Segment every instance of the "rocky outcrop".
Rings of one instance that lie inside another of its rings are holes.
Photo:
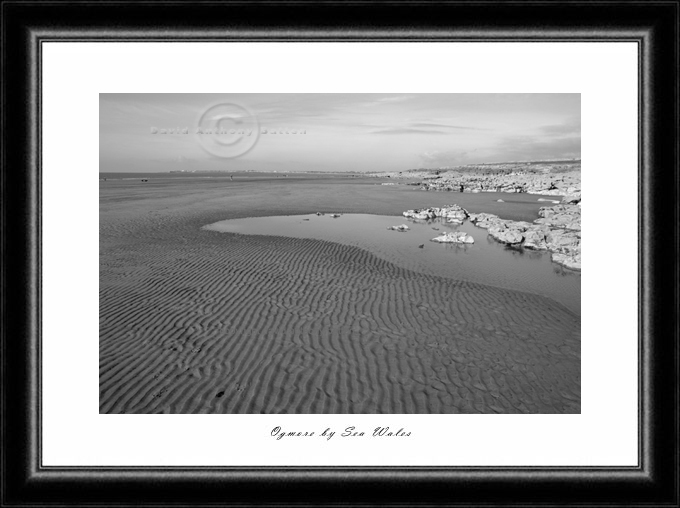
[[[556,253],[552,253],[552,261],[573,270],[581,271],[581,254],[569,255]]]
[[[419,185],[422,190],[469,192],[473,193],[486,192],[539,194],[553,196],[568,196],[569,202],[580,202],[580,173],[555,175],[549,174],[516,174],[494,175],[471,175],[452,172],[443,175],[435,180],[422,180]]]
[[[515,229],[503,225],[498,227],[492,227],[488,229],[489,236],[500,242],[505,244],[514,245],[522,243],[524,236],[519,230]]]
[[[566,204],[568,205],[559,205],[551,207],[542,207],[539,211],[539,219],[533,221],[538,224],[544,224],[553,227],[563,228],[576,230],[580,230],[581,214],[581,209],[580,205]]]
[[[420,210],[411,210],[403,214],[408,217],[417,217],[423,214],[429,218],[438,217],[442,210],[448,210],[457,222],[461,215],[455,211],[460,210],[466,214],[468,219],[476,226],[488,230],[488,235],[497,241],[509,245],[535,250],[545,250],[553,253],[552,260],[557,263],[571,269],[580,271],[581,249],[581,209],[580,204],[561,204],[550,207],[542,207],[539,211],[539,218],[532,223],[502,219],[496,215],[487,213],[470,214],[465,210],[455,205],[450,205],[443,208],[431,208]],[[458,239],[470,235],[457,233],[448,233],[431,240],[441,242],[468,243]]]
[[[434,242],[445,243],[452,243],[471,244],[475,242],[472,236],[464,232],[448,232],[430,240]]]
[[[528,230],[524,234],[524,240],[522,246],[525,248],[533,250],[548,250],[546,239],[546,233],[549,232],[549,228],[533,228]]]
[[[571,204],[575,204],[580,203],[581,199],[581,196],[580,191],[576,194],[568,195],[563,197],[562,202],[563,203]]]
[[[580,231],[570,231],[558,229],[552,229],[545,237],[547,249],[553,252],[570,255],[580,254],[581,246],[581,235]]]
[[[467,210],[457,205],[447,205],[440,208],[432,207],[434,208],[429,208],[410,210],[403,212],[404,217],[423,220],[432,219],[439,217],[448,219],[448,222],[452,222],[457,221],[461,224],[469,215]]]

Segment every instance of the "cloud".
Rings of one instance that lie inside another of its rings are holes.
[[[432,122],[417,122],[411,124],[412,127],[419,128],[425,127],[426,128],[444,128],[456,130],[479,130],[477,131],[490,130],[488,129],[466,126],[454,125]]]
[[[438,134],[436,135],[448,134],[445,132],[440,130],[426,129],[404,128],[387,128],[385,129],[375,130],[370,133],[375,134],[390,134],[388,135],[397,134]]]
[[[396,127],[384,126],[383,128],[372,131],[372,134],[437,134],[435,135],[449,134],[453,131],[470,130],[474,131],[483,130],[488,130],[472,127],[433,122],[424,122],[412,122],[402,126]]]
[[[376,100],[376,102],[381,103],[391,103],[402,102],[410,98],[410,96],[406,95],[402,95],[404,96],[398,96],[381,98]]]

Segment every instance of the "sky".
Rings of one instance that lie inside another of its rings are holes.
[[[100,94],[100,172],[133,172],[222,170],[235,172],[249,170],[288,172],[299,171],[400,171],[417,168],[443,168],[472,163],[580,158],[581,107],[579,94],[395,94]]]

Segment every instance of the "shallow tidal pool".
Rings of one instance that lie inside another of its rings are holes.
[[[508,247],[493,240],[485,229],[479,228],[467,221],[461,225],[448,224],[439,218],[427,221],[413,220],[398,216],[387,216],[364,214],[343,214],[336,218],[329,214],[321,214],[263,217],[225,220],[206,226],[202,229],[236,234],[276,236],[324,240],[362,248],[395,265],[422,273],[479,283],[542,295],[562,304],[570,310],[580,315],[581,276],[550,261],[550,253]],[[446,244],[431,242],[432,238],[449,231],[464,231],[475,239],[475,244]],[[410,228],[405,232],[394,231],[387,228],[404,224]]]

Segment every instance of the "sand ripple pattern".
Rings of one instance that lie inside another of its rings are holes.
[[[153,223],[155,234],[143,234],[136,223],[103,224],[101,242],[106,247],[100,257],[100,413],[580,413],[580,318],[559,304],[539,296],[422,274],[398,267],[359,248],[316,240],[225,234],[197,229],[220,218],[208,216],[189,222],[166,218]],[[126,242],[108,243],[107,235],[128,237]]]

